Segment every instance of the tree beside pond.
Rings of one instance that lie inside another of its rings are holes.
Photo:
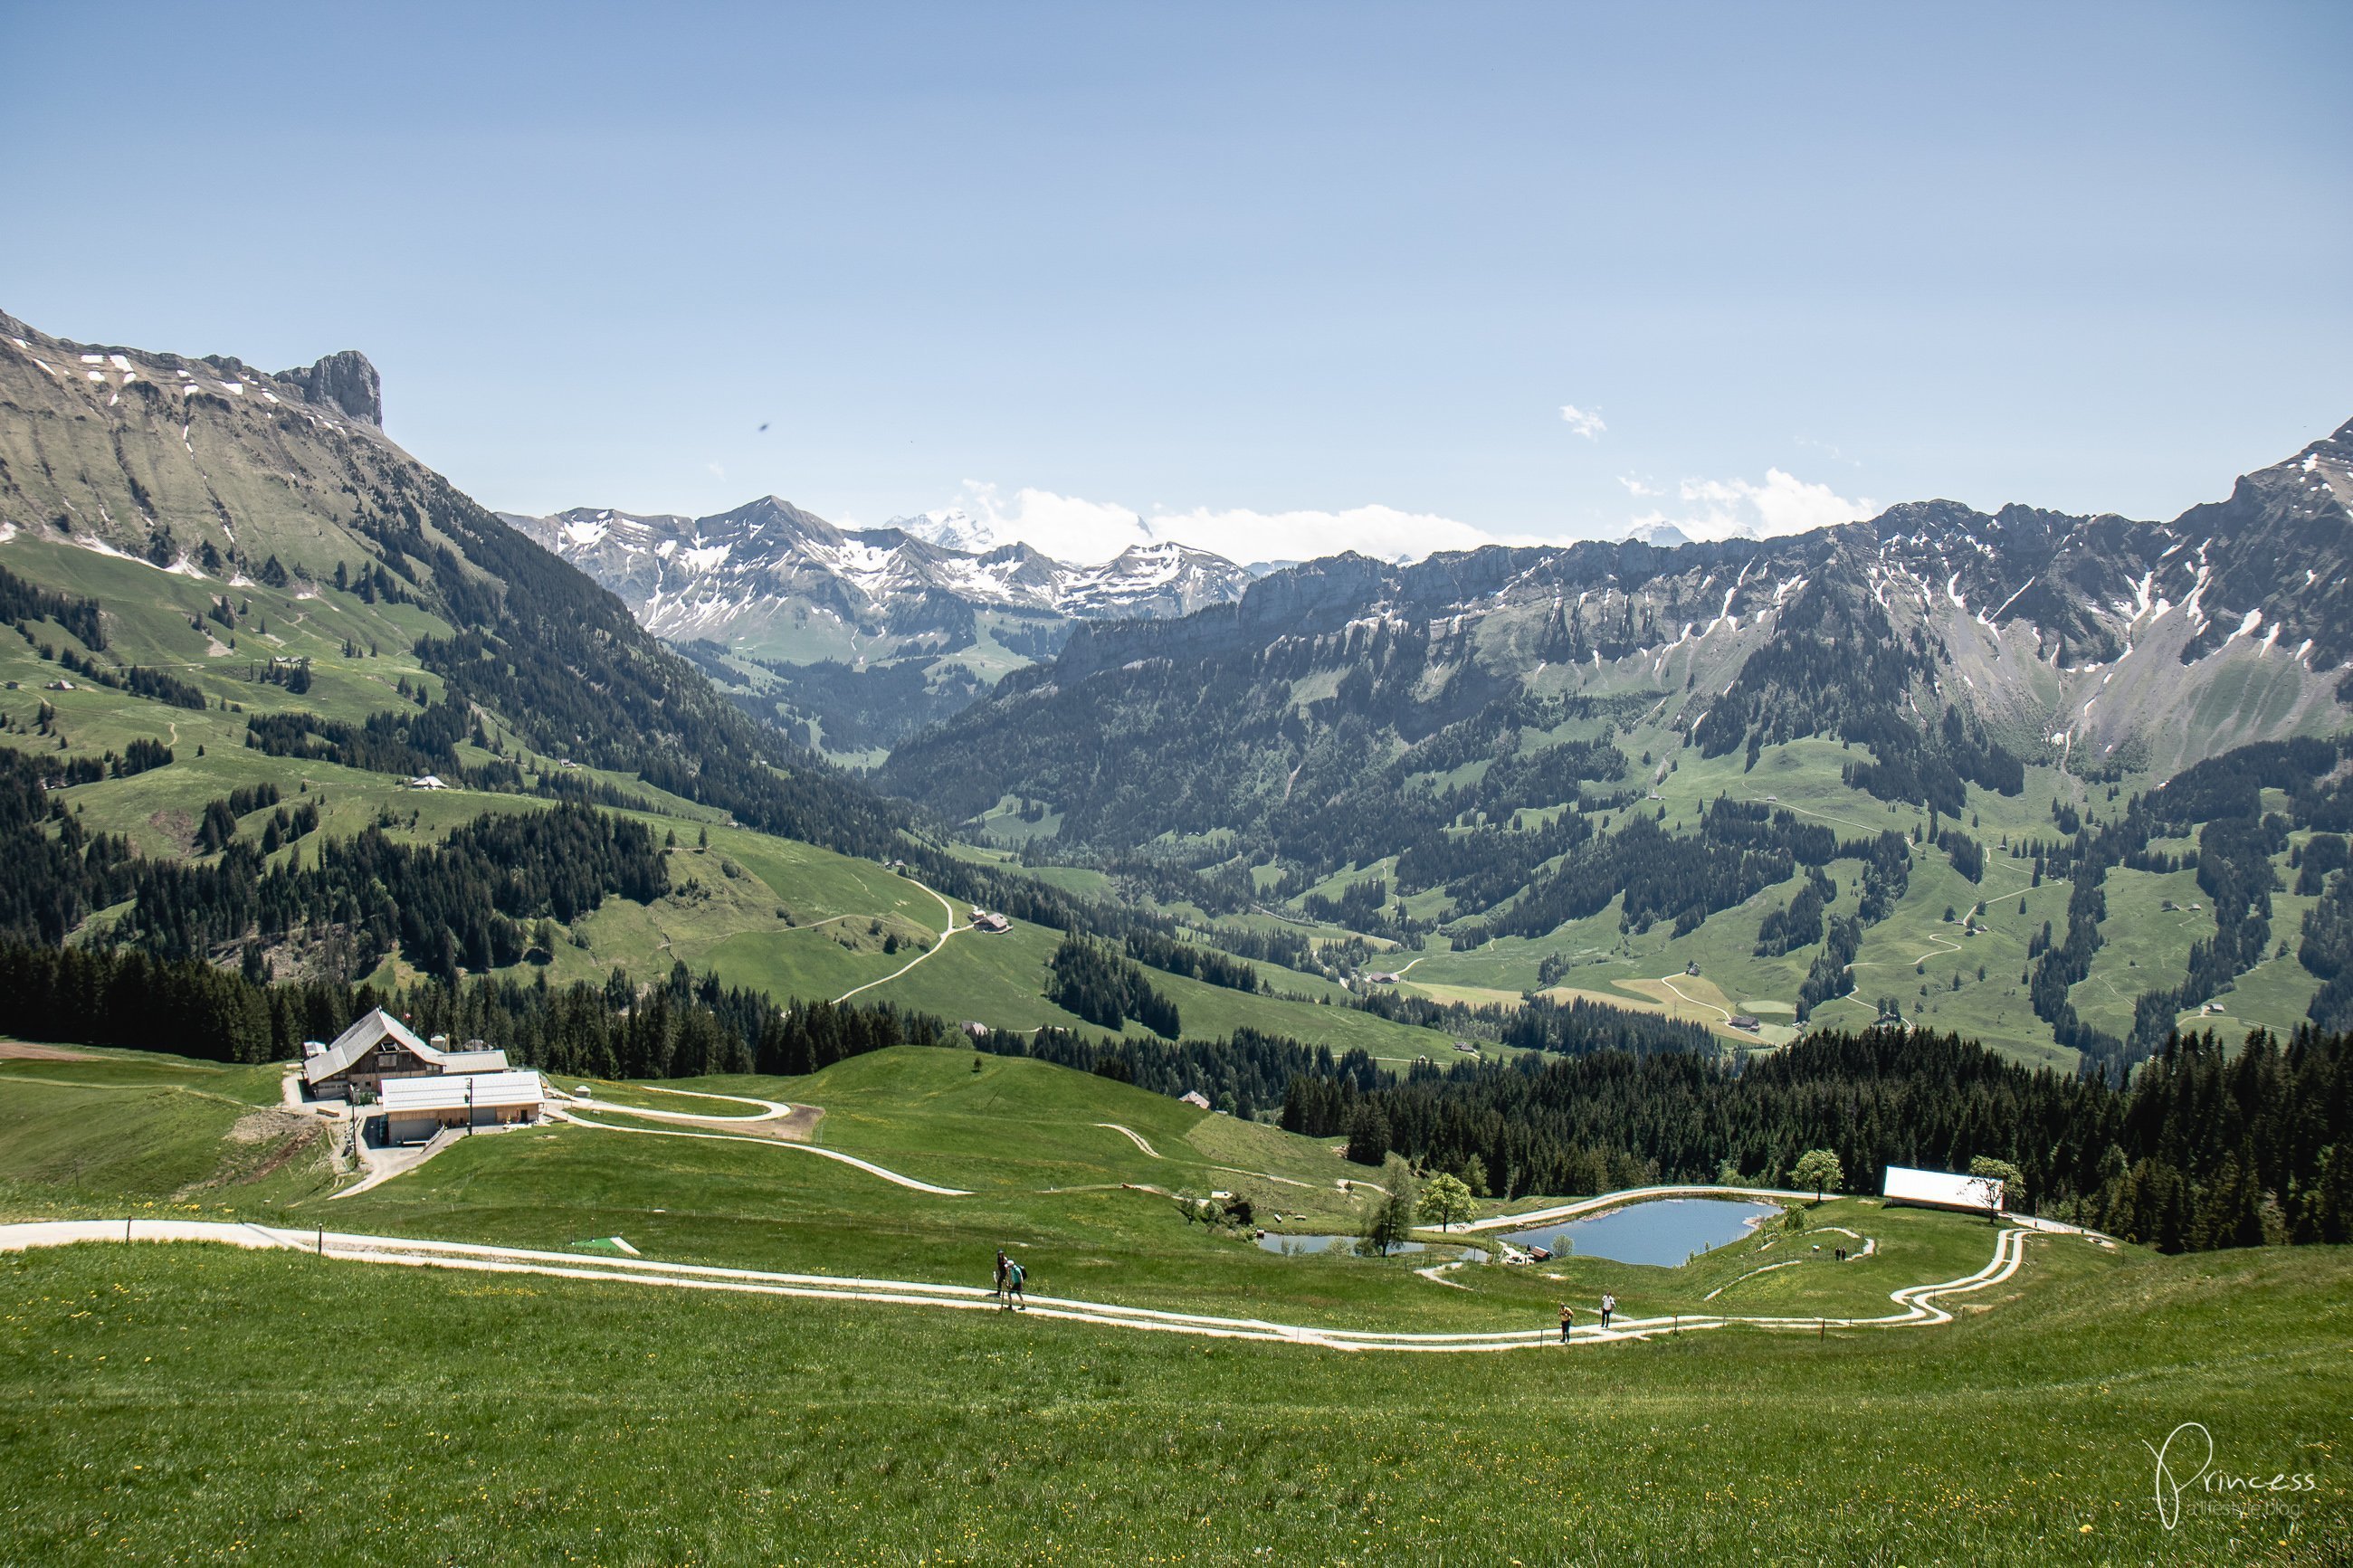
[[[1841,1187],[1843,1183],[1842,1163],[1835,1151],[1818,1148],[1808,1151],[1799,1157],[1792,1172],[1792,1179],[1797,1186],[1815,1189],[1819,1204],[1826,1191]]]
[[[1440,1173],[1429,1178],[1419,1201],[1417,1215],[1424,1224],[1436,1223],[1443,1230],[1451,1229],[1451,1225],[1468,1220],[1472,1211],[1472,1194],[1468,1184],[1455,1175]]]

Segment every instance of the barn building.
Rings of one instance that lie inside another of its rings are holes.
[[[535,1122],[540,1119],[545,1092],[543,1080],[536,1071],[522,1070],[407,1077],[385,1081],[382,1097],[385,1142],[392,1143],[411,1142],[429,1138],[445,1128],[491,1127]]]
[[[445,1038],[427,1043],[384,1010],[375,1009],[354,1023],[328,1046],[306,1042],[302,1072],[307,1090],[313,1099],[347,1100],[354,1090],[378,1095],[386,1081],[406,1078],[505,1072],[510,1065],[502,1049],[448,1049]]]

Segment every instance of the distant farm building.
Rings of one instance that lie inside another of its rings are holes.
[[[353,1024],[330,1045],[306,1041],[302,1073],[307,1089],[314,1099],[343,1100],[355,1091],[377,1095],[388,1080],[421,1077],[460,1076],[503,1072],[510,1066],[502,1049],[449,1050],[445,1036],[429,1044],[382,1009],[375,1009]]]
[[[538,1072],[524,1070],[408,1078],[389,1080],[383,1087],[385,1141],[397,1144],[429,1138],[444,1128],[490,1127],[538,1121],[543,1109],[544,1087]]]
[[[1181,1101],[1205,1110],[1211,1110],[1210,1100],[1198,1090],[1189,1090],[1179,1098]]]
[[[1757,1033],[1760,1027],[1759,1020],[1754,1016],[1746,1015],[1733,1015],[1729,1019],[1729,1026],[1735,1029],[1751,1033]]]
[[[1011,931],[1009,920],[1002,914],[976,909],[971,913],[971,925],[973,930],[990,934],[1005,934]]]
[[[1973,1176],[1889,1165],[1883,1173],[1883,1194],[1888,1203],[1983,1213],[2001,1207],[2004,1184],[1997,1178]]]
[[[1694,960],[1687,963],[1683,973],[1688,977],[1698,977],[1701,973],[1701,968],[1697,962]]]
[[[1369,973],[1365,976],[1366,983],[1376,984],[1393,984],[1398,983],[1399,977],[1396,973],[1378,972]]]
[[[408,782],[408,787],[418,790],[439,791],[450,787],[436,775],[430,773],[411,778]]]

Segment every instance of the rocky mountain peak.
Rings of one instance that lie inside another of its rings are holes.
[[[328,354],[310,366],[279,373],[276,379],[301,389],[309,403],[335,407],[352,417],[381,429],[384,421],[380,374],[364,354],[353,349]]]

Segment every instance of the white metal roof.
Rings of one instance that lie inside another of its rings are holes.
[[[1889,1165],[1884,1172],[1883,1194],[1888,1200],[1982,1211],[2001,1206],[2004,1183],[1996,1179]]]
[[[537,1071],[521,1070],[459,1076],[426,1076],[387,1079],[383,1085],[382,1104],[388,1116],[478,1106],[481,1108],[537,1105],[544,1099],[544,1087]]]
[[[443,1073],[457,1075],[502,1072],[508,1070],[510,1065],[502,1048],[491,1048],[479,1050],[443,1052],[440,1065]]]

